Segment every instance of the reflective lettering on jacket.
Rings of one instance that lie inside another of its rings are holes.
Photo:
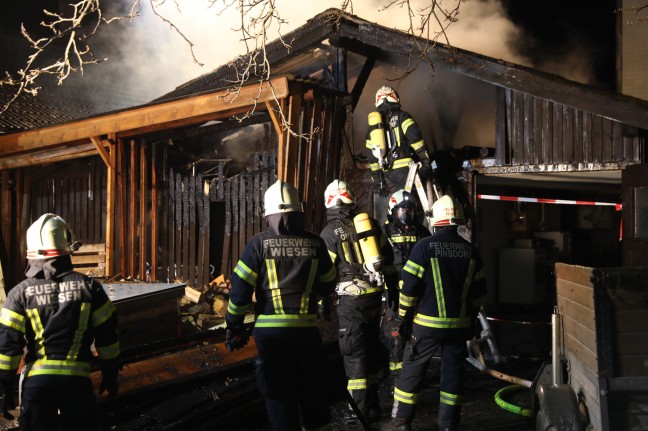
[[[320,237],[309,232],[298,235],[275,235],[268,230],[253,237],[246,246],[235,268],[231,278],[232,286],[226,316],[227,327],[237,327],[243,324],[245,315],[254,307],[257,317],[256,327],[279,328],[316,326],[317,301],[323,297],[330,295],[334,289],[336,273],[323,241]],[[252,302],[255,296],[256,304]]]
[[[93,355],[91,349],[93,343],[101,360],[113,361],[117,359],[120,353],[116,313],[115,308],[100,283],[79,273],[72,272],[65,275],[58,281],[43,279],[30,278],[15,286],[10,292],[0,313],[0,374],[16,373],[25,350],[25,367],[28,376],[39,375],[63,375],[88,376]]]
[[[423,328],[437,330],[470,328],[477,312],[473,305],[474,299],[485,294],[485,273],[480,255],[474,246],[459,236],[453,227],[439,230],[433,235],[418,242],[403,269],[403,284],[400,295],[400,307],[399,312],[400,316],[414,315],[413,322]]]

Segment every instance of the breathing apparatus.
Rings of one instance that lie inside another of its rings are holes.
[[[377,236],[378,231],[373,228],[371,220],[367,213],[360,213],[354,217],[353,221],[356,232],[358,236],[358,241],[362,255],[364,260],[363,265],[364,271],[368,274],[370,281],[378,286],[384,285],[384,277],[381,270],[382,268],[383,258],[380,252]]]

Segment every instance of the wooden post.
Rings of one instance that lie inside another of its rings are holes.
[[[106,259],[105,264],[106,266],[104,275],[108,276],[113,274],[113,244],[114,232],[115,210],[115,188],[117,177],[117,146],[114,137],[110,141],[109,159],[110,161],[107,171],[107,181],[106,188],[107,192],[106,211],[105,241]]]

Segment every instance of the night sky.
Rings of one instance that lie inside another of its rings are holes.
[[[616,42],[616,16],[614,12],[617,0],[546,0],[540,1],[518,0],[499,0],[508,12],[509,19],[523,31],[523,35],[514,42],[514,50],[532,60],[533,66],[542,69],[543,63],[549,63],[554,59],[560,60],[566,53],[579,52],[589,54],[594,80],[591,84],[610,90],[615,90],[616,66],[615,62]],[[20,23],[26,21],[32,30],[38,29],[38,22],[43,18],[39,16],[44,7],[57,10],[58,0],[29,0],[8,3],[0,17],[0,28],[2,33],[19,34]],[[6,41],[0,59],[0,65],[8,65],[16,62],[18,56],[10,54],[15,47],[6,47]]]
[[[535,65],[545,61],[550,57],[561,57],[562,53],[570,52],[574,44],[587,47],[591,54],[593,71],[597,82],[591,84],[610,90],[615,90],[616,62],[615,56],[616,48],[616,0],[593,0],[588,1],[560,0],[527,1],[523,0],[500,0],[507,10],[511,21],[524,30],[525,37],[519,38],[515,47],[519,52],[532,59]]]

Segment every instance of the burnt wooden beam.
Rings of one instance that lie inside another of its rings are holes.
[[[351,93],[352,103],[352,111],[354,111],[356,107],[362,93],[372,71],[376,61],[375,56],[371,56],[366,58],[365,62],[358,76]]]

